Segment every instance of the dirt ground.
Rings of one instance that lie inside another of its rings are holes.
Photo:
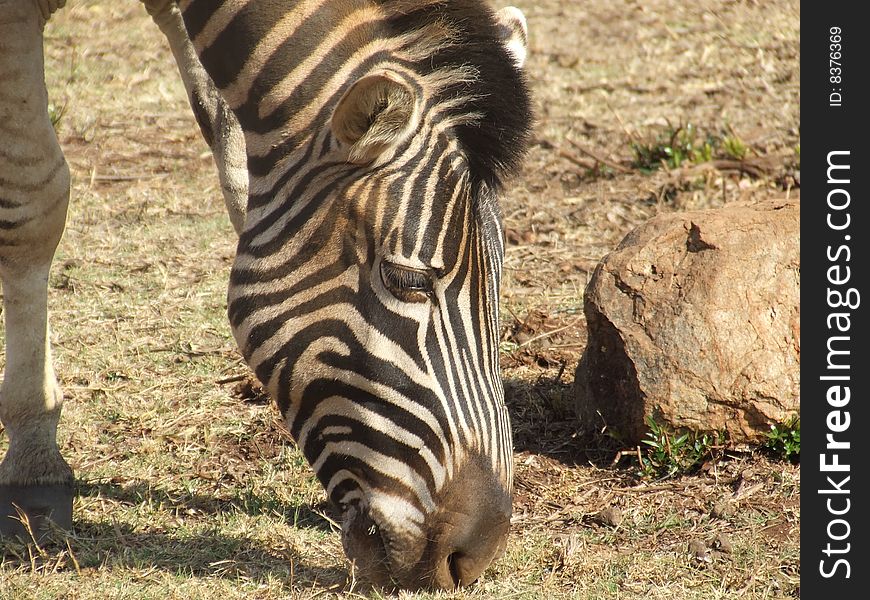
[[[629,465],[600,439],[578,438],[573,412],[572,377],[586,340],[581,294],[596,263],[634,227],[658,212],[720,206],[734,201],[799,195],[799,62],[799,6],[792,2],[546,2],[518,3],[529,18],[531,49],[529,68],[538,107],[538,128],[526,171],[505,206],[509,243],[504,301],[509,313],[503,359],[509,404],[513,410],[518,469],[516,509],[518,529],[546,528],[561,547],[559,568],[576,581],[595,573],[606,576],[608,559],[674,552],[714,581],[708,596],[799,597],[799,467],[769,462],[757,454],[734,454],[700,474],[665,483],[638,486],[636,459]],[[691,125],[705,134],[741,139],[749,149],[745,159],[765,167],[755,174],[729,169],[707,171],[701,178],[692,168],[637,169],[632,146]],[[662,566],[655,557],[646,568],[635,564],[632,569],[643,581],[622,578],[609,592],[615,597],[659,596],[649,586]],[[732,545],[760,554],[752,568],[717,550],[698,559],[694,541],[714,547],[720,534],[739,540]],[[615,509],[623,517],[605,545],[573,545],[591,528],[609,526],[594,515]],[[737,517],[720,518],[721,501],[738,505]],[[670,597],[693,597],[689,592],[670,587]]]
[[[797,0],[672,2],[516,0],[529,22],[531,47],[527,67],[535,98],[536,130],[526,166],[503,204],[508,242],[503,300],[502,367],[513,424],[517,478],[512,537],[506,553],[475,586],[453,594],[401,594],[402,598],[799,598],[800,467],[748,449],[722,450],[696,474],[663,480],[641,478],[635,449],[618,447],[606,435],[582,436],[572,410],[574,371],[586,343],[582,293],[595,264],[633,228],[658,212],[717,206],[752,198],[800,197],[800,9]],[[225,286],[234,246],[210,157],[199,136],[167,50],[137,3],[73,0],[46,28],[48,85],[60,139],[73,171],[73,204],[50,284],[56,365],[67,399],[59,438],[78,476],[77,528],[65,547],[43,549],[7,543],[0,568],[0,598],[238,598],[381,597],[358,586],[349,573],[322,492],[270,406],[249,386],[225,321]],[[639,164],[637,150],[687,135],[712,144],[708,164]],[[739,161],[724,142],[739,140],[746,152]]]

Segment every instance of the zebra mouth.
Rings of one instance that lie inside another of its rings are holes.
[[[381,529],[367,513],[359,512],[357,508],[351,506],[345,513],[342,525],[342,542],[346,556],[350,559],[360,578],[376,586],[386,588],[395,588],[399,583],[394,580],[387,550],[388,544],[384,538]]]

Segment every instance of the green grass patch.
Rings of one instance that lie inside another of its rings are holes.
[[[651,133],[644,139],[635,140],[631,142],[631,147],[634,157],[634,166],[644,171],[650,171],[663,167],[671,169],[678,168],[688,163],[695,164],[706,162],[712,160],[715,150],[721,145],[721,138],[715,135],[703,132],[690,123],[685,125],[673,126],[669,125],[665,128]]]
[[[743,140],[727,127],[724,132],[702,129],[690,123],[675,126],[671,125],[651,131],[644,136],[634,138],[630,144],[634,159],[632,164],[642,171],[649,172],[662,168],[675,169],[688,165],[697,165],[717,159],[743,161],[749,156],[751,149]]]
[[[705,460],[714,456],[721,443],[720,434],[699,433],[691,431],[676,432],[664,424],[659,424],[651,416],[646,419],[649,430],[641,448],[641,472],[645,477],[664,478],[694,472]]]
[[[799,462],[800,456],[800,416],[795,416],[784,423],[771,425],[771,429],[767,434],[767,439],[762,446],[777,458]]]

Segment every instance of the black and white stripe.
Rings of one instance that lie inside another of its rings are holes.
[[[191,39],[203,64],[243,129],[248,156],[249,202],[229,287],[228,313],[243,356],[281,408],[293,434],[335,504],[383,518],[392,542],[424,533],[424,522],[439,506],[444,489],[468,460],[484,461],[506,492],[512,485],[511,438],[498,362],[499,323],[498,296],[504,246],[497,198],[503,178],[518,166],[529,132],[529,100],[524,80],[493,12],[478,0],[325,0],[275,2],[182,0],[179,4]],[[383,134],[369,145],[353,144],[356,113],[369,115],[361,129],[392,118],[393,103],[402,120],[383,124]],[[364,94],[368,85],[385,91],[382,96]]]

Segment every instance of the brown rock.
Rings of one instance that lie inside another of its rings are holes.
[[[659,215],[633,231],[598,265],[586,289],[584,308],[589,328],[588,345],[578,367],[576,377],[578,415],[588,431],[600,427],[602,418],[609,429],[631,444],[639,443],[648,429],[644,419],[649,416],[672,428],[708,432],[725,431],[732,443],[760,442],[773,423],[782,423],[799,411],[800,317],[799,301],[800,243],[800,202],[781,200],[690,212]]]
[[[730,538],[727,534],[721,532],[717,534],[714,540],[713,545],[716,549],[723,553],[729,554],[733,554],[733,547]]]
[[[600,524],[612,527],[617,527],[623,521],[623,516],[619,508],[614,506],[610,506],[597,513],[594,518]]]
[[[695,539],[689,542],[688,547],[689,554],[697,560],[703,562],[710,562],[712,561],[706,545],[703,541]]]
[[[711,515],[716,518],[725,519],[731,517],[734,513],[734,507],[733,503],[726,501],[720,501],[713,506],[711,510]]]

